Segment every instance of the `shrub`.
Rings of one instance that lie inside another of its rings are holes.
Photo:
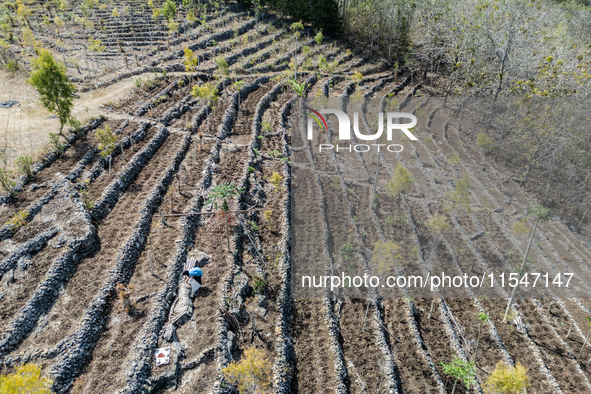
[[[469,214],[471,211],[469,204],[470,204],[471,184],[468,175],[464,176],[456,181],[456,187],[453,193],[448,196],[448,200],[451,205],[451,210],[460,210],[465,209]]]
[[[4,166],[0,167],[0,185],[9,195],[14,196],[16,192],[15,188],[17,183],[13,180],[13,175],[12,171],[6,168],[6,160],[4,160]]]
[[[375,243],[372,256],[371,263],[375,265],[378,275],[383,275],[390,269],[401,265],[402,257],[401,247],[393,242],[385,242],[379,241]]]
[[[262,131],[268,134],[272,132],[272,127],[270,123],[271,122],[266,121],[262,121],[261,123],[261,127]]]
[[[522,393],[530,385],[527,370],[522,364],[518,362],[515,367],[508,365],[506,362],[500,361],[496,366],[495,370],[489,376],[484,385],[484,389],[485,393],[494,394],[492,393],[515,394]]]
[[[472,361],[465,361],[458,357],[459,356],[454,355],[452,360],[450,363],[446,364],[442,362],[440,363],[442,366],[446,375],[449,375],[455,378],[454,385],[454,389],[459,381],[463,382],[467,390],[469,390],[471,385],[475,382],[475,363]]]
[[[319,45],[322,43],[324,37],[322,31],[319,31],[314,38],[315,42]]]
[[[265,290],[267,286],[267,282],[261,277],[257,276],[255,276],[253,282],[253,286],[252,284],[253,289],[256,294],[262,294]]]
[[[274,223],[272,219],[272,210],[265,210],[263,214],[265,219],[266,220],[269,227],[269,229],[272,233],[274,227]]]
[[[400,196],[402,192],[408,190],[412,184],[413,180],[409,171],[400,163],[398,163],[393,176],[386,188],[388,194],[392,196],[398,196],[400,206]]]
[[[229,66],[227,62],[223,57],[220,56],[215,58],[215,62],[217,65],[219,70],[222,75],[228,75],[228,72]]]
[[[114,150],[116,146],[117,137],[109,126],[106,126],[102,129],[97,129],[95,133],[97,139],[99,143],[99,147],[101,156],[105,157],[111,154]]]
[[[494,152],[495,149],[493,140],[483,132],[482,132],[477,135],[477,145],[483,149],[485,153],[490,153]]]
[[[352,77],[352,80],[357,83],[359,83],[363,80],[363,76],[360,72],[356,71],[355,71]]]
[[[342,245],[339,250],[342,256],[345,260],[348,260],[349,259],[351,254],[353,251],[353,247],[351,244],[347,243]]]
[[[281,189],[283,182],[283,178],[279,173],[275,172],[274,171],[270,179],[270,180],[274,187],[274,188],[278,190]]]
[[[20,172],[28,178],[31,179],[33,175],[32,172],[32,160],[31,156],[27,155],[23,155],[23,156],[18,157],[15,162],[16,165],[19,171]]]
[[[529,232],[528,228],[527,228],[525,219],[524,219],[515,223],[512,227],[512,232],[516,235],[518,236],[526,234]]]
[[[228,381],[236,385],[240,393],[263,393],[271,388],[271,377],[272,367],[270,362],[267,358],[264,350],[258,349],[254,347],[245,348],[244,354],[241,360],[230,363],[226,368],[222,369],[222,373]]]
[[[445,215],[436,213],[429,218],[425,223],[426,227],[435,233],[438,234],[444,231],[449,228],[450,224],[446,216]]]
[[[27,211],[21,210],[15,214],[7,223],[7,225],[11,227],[12,231],[15,232],[21,227],[25,226],[27,223],[29,217],[29,213]]]
[[[25,364],[20,366],[16,367],[16,372],[11,374],[5,375],[0,377],[0,393],[15,394],[22,393],[51,394],[51,387],[54,382],[50,379],[45,377],[41,377],[41,368],[33,364]]]
[[[49,139],[51,144],[54,148],[56,153],[59,155],[63,153],[65,149],[65,145],[62,143],[60,141],[59,135],[58,135],[54,133],[49,133]]]

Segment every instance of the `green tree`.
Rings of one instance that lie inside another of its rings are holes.
[[[174,19],[175,17],[176,19],[177,12],[177,8],[174,2],[170,0],[167,0],[163,5],[162,10],[162,14],[165,19],[169,21]]]
[[[229,184],[227,183],[222,183],[212,188],[207,199],[206,204],[213,204],[213,208],[218,211],[223,212],[225,222],[227,243],[228,252],[230,252],[229,226],[228,222],[228,218],[227,214],[229,210],[228,200],[237,195],[243,193],[243,188],[239,188],[233,182]]]
[[[112,154],[116,147],[117,136],[113,133],[111,128],[108,126],[106,126],[102,129],[97,129],[95,133],[97,139],[99,143],[100,155],[108,158],[109,166],[109,176],[111,173]]]
[[[454,393],[458,382],[461,381],[465,385],[467,390],[469,390],[471,385],[475,382],[475,363],[471,361],[465,361],[458,357],[459,356],[454,355],[452,360],[450,363],[446,364],[442,362],[440,363],[444,369],[444,373],[455,378],[453,388],[451,394]]]
[[[42,394],[51,394],[52,392],[50,388],[53,382],[50,378],[41,377],[41,371],[39,367],[33,364],[26,364],[16,367],[16,373],[0,376],[0,393],[5,394],[23,394],[27,393]]]
[[[471,184],[468,175],[466,175],[461,178],[456,180],[456,186],[454,192],[448,195],[448,200],[450,204],[453,211],[458,212],[464,210],[469,213],[471,212],[470,206]]]
[[[530,386],[529,379],[527,375],[527,370],[519,361],[514,367],[501,360],[489,376],[484,385],[484,392],[488,394],[519,394],[525,392],[525,389]]]
[[[198,59],[194,54],[192,50],[187,47],[187,48],[184,49],[184,59],[183,63],[185,67],[185,71],[188,72],[193,72],[199,64],[199,60]]]
[[[227,62],[222,56],[219,56],[215,58],[215,63],[217,64],[219,72],[223,75],[226,75],[226,77],[229,73],[229,66]]]
[[[219,97],[216,87],[213,83],[206,83],[202,85],[194,85],[191,94],[195,97],[203,100],[207,100],[208,102],[206,109],[206,113],[208,121],[208,131],[209,129],[209,109],[210,105],[213,109]]]
[[[398,163],[393,176],[386,188],[388,194],[398,197],[398,205],[400,209],[401,193],[408,190],[412,184],[413,179],[409,171],[400,163]]]
[[[70,120],[73,106],[73,96],[76,90],[74,84],[67,78],[65,66],[54,59],[50,52],[44,49],[40,49],[38,58],[34,59],[32,62],[33,69],[27,82],[31,85],[36,88],[39,93],[42,104],[49,112],[54,113],[58,116],[60,123],[60,129],[59,134],[61,135],[65,124]]]

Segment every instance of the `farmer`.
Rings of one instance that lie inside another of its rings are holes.
[[[191,268],[193,269],[183,271],[183,275],[187,276],[188,278],[186,279],[190,280],[192,278],[196,280],[201,286],[202,282],[202,270],[197,267]]]

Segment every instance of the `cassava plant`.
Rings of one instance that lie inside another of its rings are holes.
[[[456,387],[458,382],[463,382],[467,390],[470,390],[470,386],[475,382],[475,363],[472,361],[465,361],[455,355],[453,355],[452,361],[448,364],[441,362],[445,374],[450,376],[454,378],[454,382],[451,394],[454,394]]]
[[[228,201],[232,198],[244,192],[244,189],[237,186],[233,183],[222,183],[212,188],[207,199],[206,204],[213,204],[213,208],[218,211],[223,213],[225,222],[226,235],[227,241],[227,249],[230,253],[229,225],[228,222],[228,216],[229,206]]]

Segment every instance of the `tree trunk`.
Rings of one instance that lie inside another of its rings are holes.
[[[229,230],[229,226],[228,222],[227,211],[224,211],[225,225],[226,229],[227,247],[228,252],[230,252],[230,247]]]
[[[590,331],[585,340],[582,346],[579,354],[577,358],[577,362],[579,362],[580,358],[581,358],[584,348],[586,345],[590,336],[591,336],[591,331]]]
[[[517,290],[519,286],[519,282],[522,278],[525,267],[527,260],[528,255],[532,245],[535,234],[536,229],[540,220],[537,219],[534,226],[522,263],[519,274],[519,279],[517,285],[513,289],[511,295],[510,300],[507,306],[504,317],[504,321],[506,321],[507,316],[510,309],[515,298]]]
[[[479,331],[477,340],[475,348],[474,359],[474,363],[476,363],[478,351],[479,349],[479,342],[481,338],[482,328],[482,323],[483,325],[482,321],[479,325]]]
[[[370,205],[370,213],[373,209],[373,208],[375,193],[377,185],[379,169],[379,167],[380,153],[378,152],[377,156],[376,173],[373,188],[371,200]]]

